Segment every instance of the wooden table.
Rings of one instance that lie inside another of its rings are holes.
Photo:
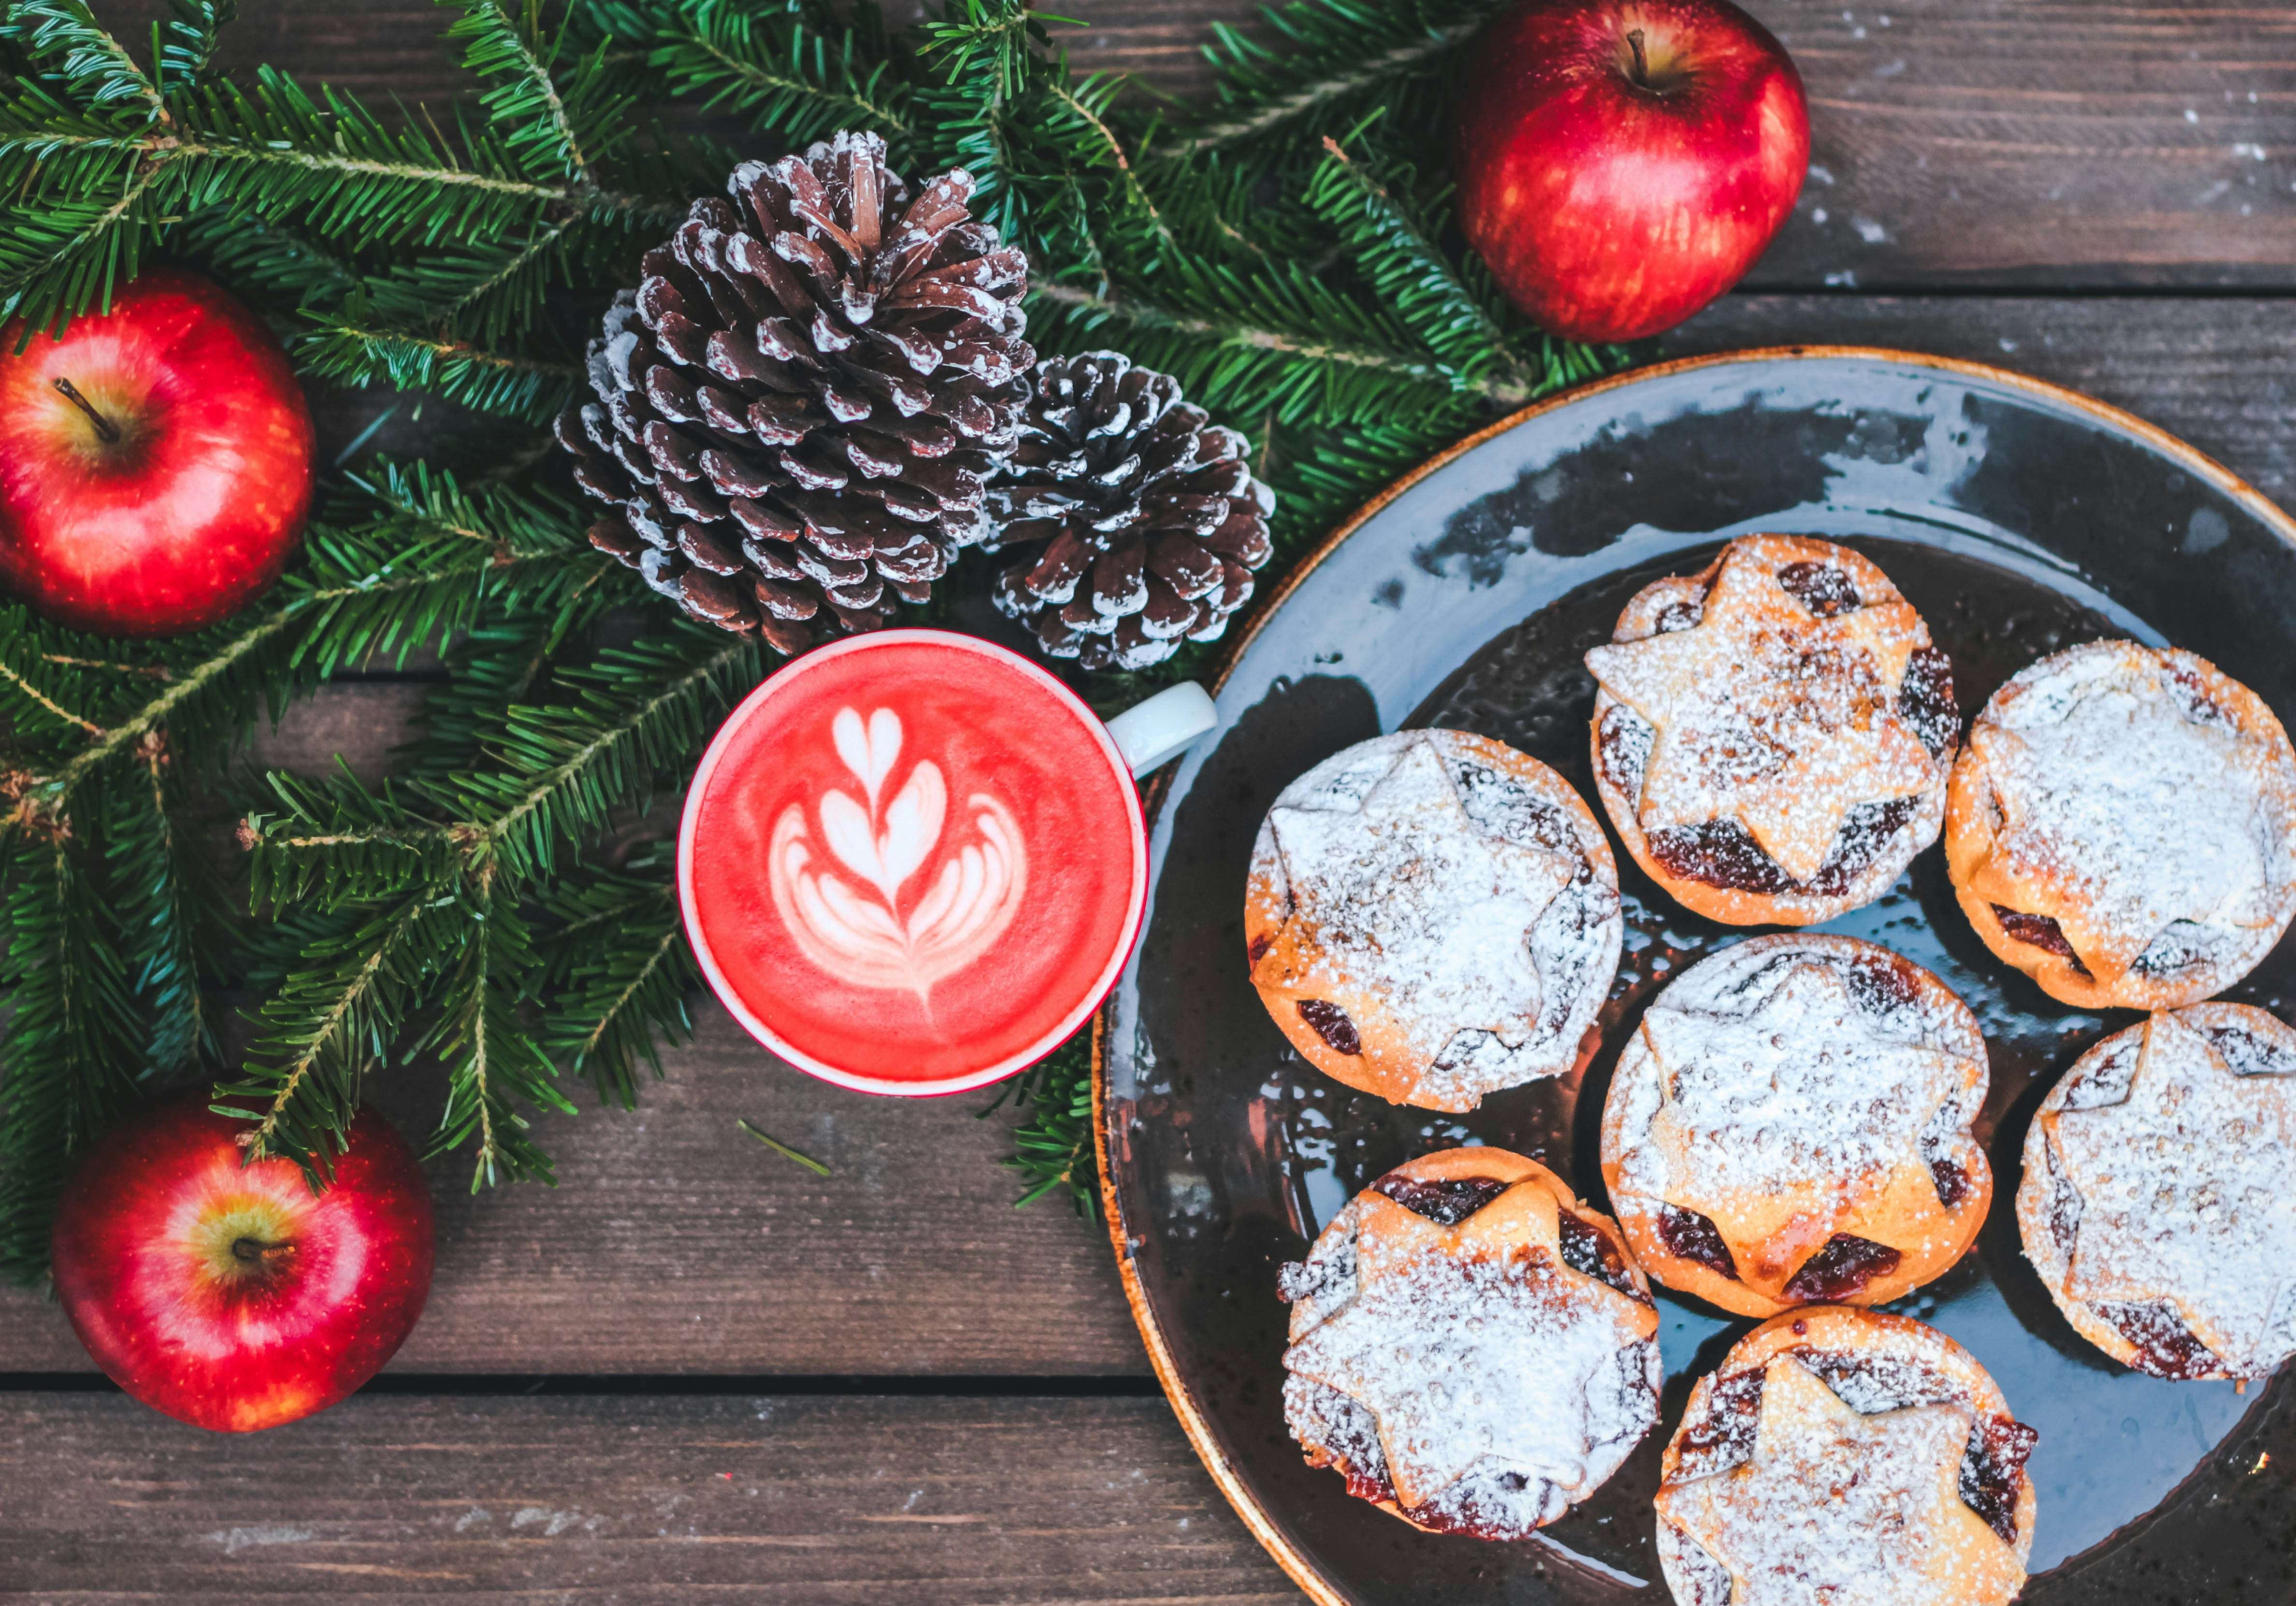
[[[1149,1377],[1102,1232],[1054,1201],[1015,1212],[1002,1119],[972,1120],[979,1099],[913,1104],[848,1094],[775,1067],[716,1006],[634,1116],[591,1110],[549,1130],[563,1185],[468,1195],[459,1161],[441,1166],[439,1274],[424,1324],[375,1386],[323,1417],[249,1439],[200,1435],[127,1401],[94,1375],[54,1307],[17,1291],[0,1295],[0,1600],[225,1602],[341,1594],[381,1601],[461,1593],[494,1601],[674,1602],[1269,1602],[1298,1597],[1218,1496]],[[1795,218],[1747,284],[1669,340],[1675,354],[1790,342],[1856,342],[1920,348],[1999,364],[2088,390],[2182,435],[2284,503],[2296,503],[2296,14],[2286,0],[1750,0],[1794,53],[1810,90],[1815,158]],[[456,81],[434,38],[441,17],[422,0],[249,0],[230,50],[373,96],[443,100]],[[1245,17],[1245,0],[1062,0],[1098,25],[1073,43],[1078,58],[1185,93],[1201,83],[1194,49],[1209,20]],[[337,751],[371,770],[395,737],[419,688],[381,676],[348,679],[296,713],[267,750],[272,762],[315,767]],[[783,1161],[736,1129],[744,1116],[828,1162],[825,1180]],[[385,1084],[380,1102],[419,1129],[437,1089]],[[156,6],[119,0],[97,9],[115,20]]]

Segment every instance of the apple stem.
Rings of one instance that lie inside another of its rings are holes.
[[[1628,30],[1628,37],[1633,59],[1631,78],[1637,86],[1648,89],[1652,87],[1649,81],[1644,30],[1638,28]]]
[[[258,1263],[268,1266],[277,1263],[292,1253],[293,1248],[291,1242],[268,1243],[243,1235],[232,1243],[231,1251],[234,1258],[241,1263],[251,1265]]]
[[[53,387],[87,415],[102,440],[108,444],[117,443],[121,438],[119,429],[93,405],[68,378],[57,377],[53,381]]]

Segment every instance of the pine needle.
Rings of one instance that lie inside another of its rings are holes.
[[[820,1176],[827,1177],[832,1175],[828,1166],[808,1156],[763,1131],[747,1119],[743,1118],[737,1121],[739,1127],[769,1149]]]

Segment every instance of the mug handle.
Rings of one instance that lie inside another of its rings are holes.
[[[1218,720],[1213,700],[1201,684],[1187,681],[1159,692],[1107,722],[1106,729],[1136,779],[1176,757],[1216,726]]]

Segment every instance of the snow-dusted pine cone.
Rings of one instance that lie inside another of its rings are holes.
[[[1252,593],[1252,571],[1268,561],[1273,492],[1248,471],[1249,441],[1184,399],[1178,381],[1105,350],[1041,365],[1013,455],[988,492],[988,512],[997,527],[985,545],[996,550],[1027,549],[1026,557],[997,576],[995,595],[1000,610],[1031,626],[1048,655],[1078,658],[1085,668],[1142,668],[1172,655],[1183,639],[1212,640]]]
[[[728,182],[733,201],[701,199],[668,243],[645,254],[640,286],[618,297],[588,356],[594,400],[562,414],[556,428],[584,490],[612,509],[589,537],[697,618],[735,631],[756,630],[783,653],[885,622],[896,597],[922,602],[959,549],[988,536],[983,484],[1013,444],[1034,355],[1025,340],[1026,256],[967,212],[971,176],[953,169],[916,193],[887,168],[882,139],[849,132],[776,163],[745,162]]]

